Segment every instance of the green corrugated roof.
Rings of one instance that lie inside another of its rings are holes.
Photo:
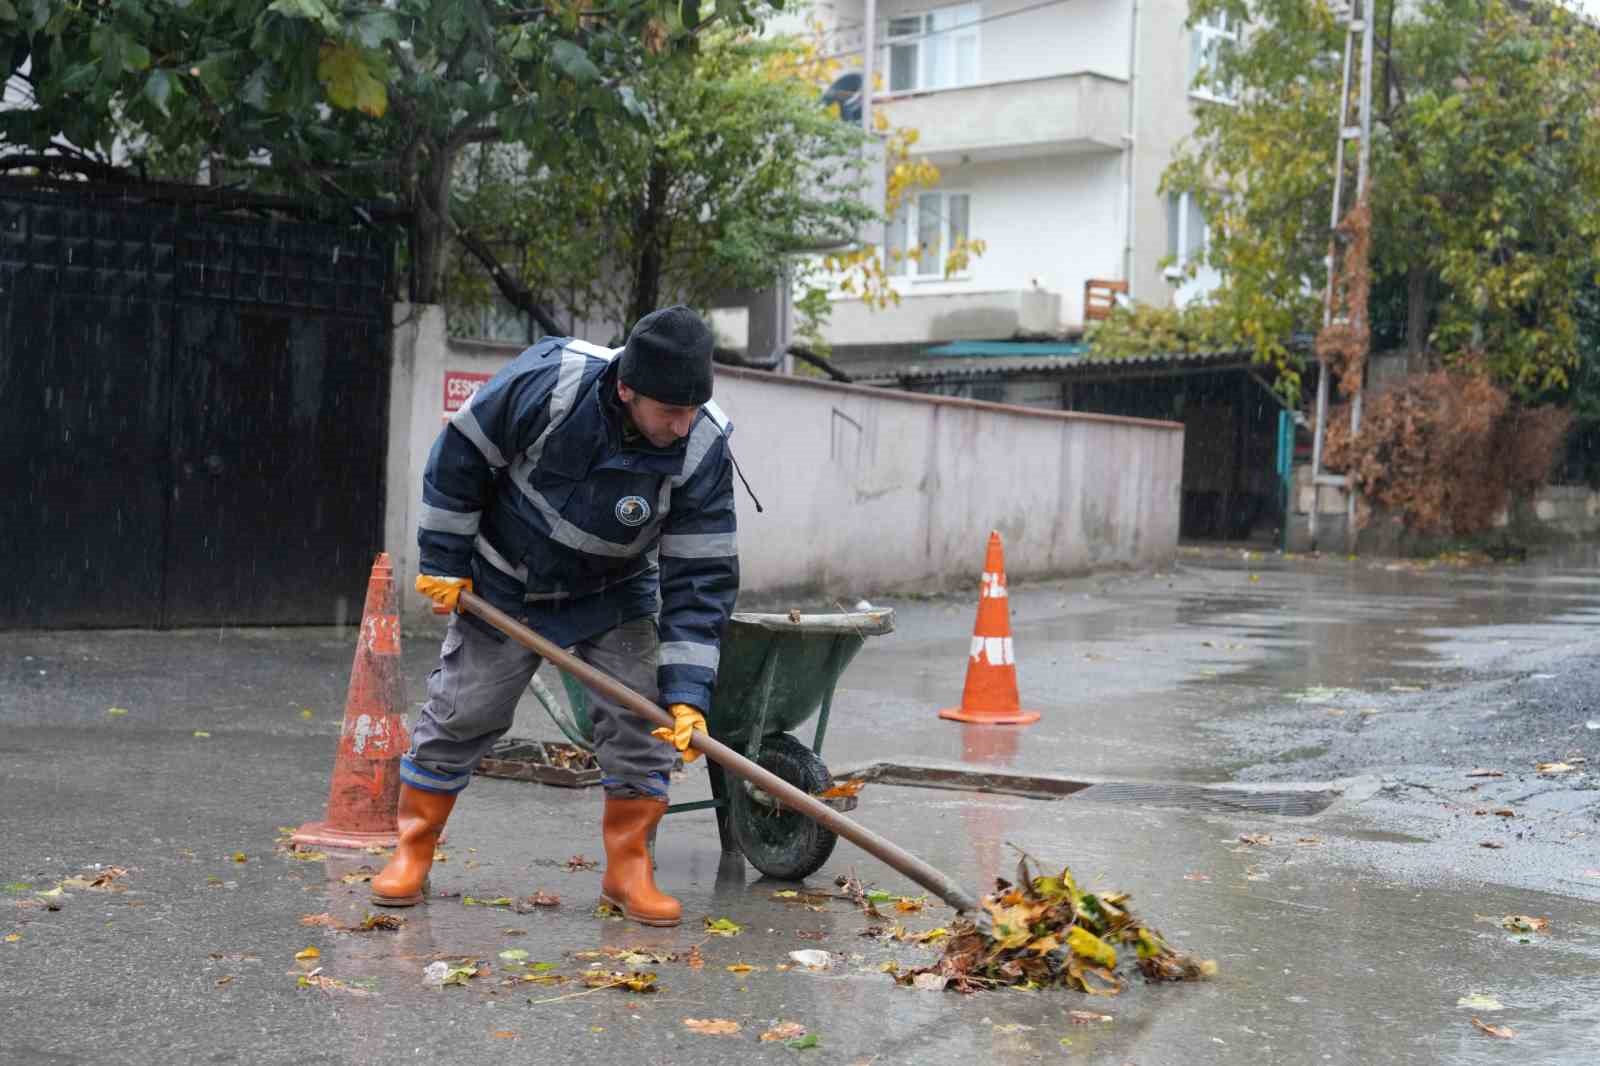
[[[1083,342],[976,341],[956,341],[925,350],[927,356],[954,357],[1013,357],[1018,356],[1053,357],[1066,357],[1081,356],[1088,352],[1089,346]]]

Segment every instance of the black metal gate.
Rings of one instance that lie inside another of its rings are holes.
[[[215,207],[0,188],[0,548],[6,555],[0,587],[0,628],[335,623],[359,619],[367,571],[382,542],[389,377],[388,332],[392,244],[374,230],[217,213]]]

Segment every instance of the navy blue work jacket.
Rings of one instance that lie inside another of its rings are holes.
[[[736,522],[728,423],[711,404],[698,413],[687,438],[659,449],[637,434],[624,435],[625,415],[616,395],[614,352],[571,338],[547,338],[530,347],[480,388],[437,437],[425,468],[419,534],[421,572],[429,575],[471,577],[478,594],[559,645],[569,647],[638,617],[657,614],[660,637],[659,682],[661,703],[686,703],[708,711],[719,661],[721,636],[738,591]]]

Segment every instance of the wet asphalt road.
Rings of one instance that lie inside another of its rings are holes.
[[[959,695],[974,605],[961,599],[895,600],[897,633],[870,641],[842,681],[824,755],[835,768],[881,760],[1161,786],[1240,782],[1268,791],[1311,781],[1342,790],[1338,802],[1310,818],[1185,805],[1186,792],[1145,789],[1139,802],[1057,801],[873,785],[856,816],[974,887],[1012,870],[1017,846],[1098,886],[1131,891],[1135,910],[1185,948],[1219,962],[1219,977],[1201,985],[1149,987],[1135,981],[1115,1000],[1019,991],[963,997],[895,988],[879,968],[930,962],[933,949],[860,937],[867,922],[846,902],[786,903],[741,860],[722,862],[710,813],[677,814],[661,831],[659,879],[685,901],[685,926],[653,931],[592,916],[597,872],[566,868],[572,856],[598,857],[596,793],[479,778],[457,808],[431,900],[395,932],[349,933],[300,924],[320,912],[352,925],[366,913],[360,854],[299,862],[275,846],[278,829],[320,815],[353,649],[353,630],[0,634],[0,884],[0,994],[0,1063],[526,1061],[929,1063],[1070,1061],[1120,1063],[1586,1063],[1600,1057],[1600,793],[1588,763],[1600,750],[1600,561],[1590,549],[1517,566],[1465,568],[1210,551],[1185,551],[1171,570],[1013,587],[1013,624],[1025,703],[1045,717],[1027,730],[954,726],[934,716]],[[649,995],[520,982],[500,951],[521,950],[569,979],[591,964],[582,951],[653,952],[661,991]],[[851,873],[897,893],[917,889],[844,843],[810,885]],[[428,989],[420,972],[436,956],[482,959],[491,970],[460,988]],[[407,693],[419,694],[437,645],[430,635],[407,635]],[[562,906],[525,913],[462,903],[539,890],[560,895]],[[54,885],[96,864],[129,867],[112,892]],[[799,1022],[820,1038],[808,1051],[758,1039],[779,1021]],[[780,970],[797,948],[832,952],[827,971]],[[742,1026],[734,1036],[698,1036],[683,1018],[729,1018]],[[1547,933],[1518,935],[1499,926],[1507,914],[1550,918]],[[555,738],[556,731],[529,700],[516,732]],[[316,965],[348,987],[321,992],[296,983]],[[702,918],[727,916],[744,927],[735,938],[706,936]],[[935,905],[905,920],[915,931],[948,923],[950,912]],[[708,794],[698,765],[675,788],[679,800]],[[1501,1041],[1472,1028],[1472,1016],[1517,1032]],[[1111,1014],[1111,1023],[1075,1024],[1071,1008]],[[293,960],[308,945],[322,952],[315,964]]]

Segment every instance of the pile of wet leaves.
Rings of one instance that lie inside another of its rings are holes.
[[[953,924],[942,956],[933,966],[894,973],[897,983],[924,989],[946,989],[968,992],[1005,987],[1039,988],[1062,987],[1098,995],[1115,995],[1125,987],[1117,965],[1131,953],[1138,969],[1149,981],[1185,981],[1211,976],[1217,971],[1214,961],[1195,959],[1172,948],[1158,932],[1138,919],[1128,907],[1128,894],[1081,890],[1067,867],[1056,875],[1033,875],[1028,855],[1019,860],[1016,884],[997,878],[995,893],[980,901],[986,915],[977,923],[960,918]]]

